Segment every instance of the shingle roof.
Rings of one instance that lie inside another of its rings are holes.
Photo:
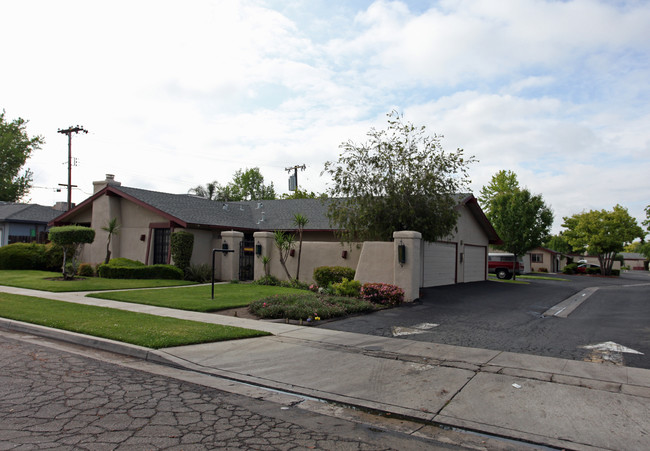
[[[268,230],[295,230],[294,215],[298,213],[302,214],[308,218],[307,230],[331,230],[327,216],[327,205],[320,199],[298,199],[226,202],[209,200],[204,198],[187,194],[174,194],[129,187],[110,185],[106,190],[111,195],[122,196],[156,212],[170,220],[188,225],[196,225],[229,229]],[[95,195],[72,211],[83,208]],[[65,221],[65,215],[62,216],[57,223]]]
[[[215,201],[187,194],[174,194],[115,185],[109,185],[70,211],[57,218],[51,223],[62,224],[67,222],[69,217],[90,206],[94,199],[102,195],[120,196],[132,201],[184,227],[194,226],[257,231],[295,230],[294,214],[303,214],[309,221],[304,230],[313,231],[332,231],[327,212],[331,199],[293,199],[229,202]],[[482,211],[475,197],[470,194],[459,194],[455,196],[459,203],[467,206],[487,235],[491,244],[499,244],[501,241]]]
[[[25,223],[41,223],[46,224],[56,217],[61,214],[61,212],[51,207],[42,206],[37,204],[25,204],[2,202],[0,205],[0,221],[4,222]]]

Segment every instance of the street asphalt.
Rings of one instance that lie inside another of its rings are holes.
[[[5,328],[133,356],[148,361],[219,377],[421,422],[459,428],[557,448],[581,450],[591,449],[636,450],[650,449],[650,370],[606,363],[596,363],[532,355],[330,330],[319,328],[154,307],[85,297],[83,293],[50,293],[0,286],[1,291],[221,324],[234,325],[272,332],[272,336],[243,340],[151,350],[117,342],[5,320],[0,323]]]

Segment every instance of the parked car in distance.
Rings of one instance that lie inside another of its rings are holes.
[[[598,270],[600,270],[600,266],[599,265],[586,263],[582,263],[577,266],[576,270],[577,272],[582,274],[587,273],[589,272],[589,268],[598,268]]]
[[[512,278],[513,274],[520,275],[524,269],[523,257],[518,257],[517,261],[516,263],[514,254],[508,253],[488,253],[488,272],[496,275],[500,279],[508,279]]]

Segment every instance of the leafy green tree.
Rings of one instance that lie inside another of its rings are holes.
[[[573,250],[562,233],[557,235],[553,235],[546,240],[544,242],[542,246],[546,248],[550,249],[563,254],[570,254]]]
[[[29,137],[26,130],[27,121],[21,118],[15,119],[10,122],[5,121],[5,111],[0,112],[0,200],[14,202],[20,201],[28,194],[32,183],[32,170],[26,169],[20,174],[21,169],[34,150],[39,149],[44,142],[43,136]]]
[[[205,185],[199,185],[189,190],[189,193],[211,200],[228,202],[229,201],[234,202],[248,200],[269,200],[276,199],[276,195],[273,184],[267,185],[264,182],[264,178],[260,172],[259,168],[254,168],[250,169],[236,171],[231,182],[224,186],[220,185],[216,180]]]
[[[280,197],[283,199],[315,199],[321,197],[321,196],[313,192],[309,192],[297,189],[297,190],[290,193],[285,193]]]
[[[649,205],[645,207],[646,218],[642,223],[646,228],[647,231],[650,232],[650,205]]]
[[[305,216],[299,213],[294,215],[294,224],[298,229],[299,244],[298,251],[297,267],[296,271],[296,275],[295,279],[299,280],[301,257],[303,238],[303,233],[305,225],[309,222],[309,219]]]
[[[233,200],[269,200],[276,199],[276,195],[273,184],[267,185],[264,183],[264,179],[258,167],[244,170],[243,172],[241,169],[236,172],[230,185],[232,192]]]
[[[515,173],[508,170],[501,170],[493,176],[489,184],[483,187],[480,192],[478,199],[486,215],[490,212],[493,199],[498,195],[504,193],[510,193],[520,189],[520,186]]]
[[[629,215],[628,210],[617,204],[612,211],[600,210],[593,210],[562,218],[565,222],[561,225],[566,228],[564,235],[569,243],[575,251],[584,250],[590,254],[598,256],[602,275],[610,275],[615,255],[623,250],[626,245],[633,242],[635,238],[643,238],[645,234],[644,230],[639,226],[634,218]]]
[[[547,238],[553,222],[553,214],[550,208],[546,206],[541,195],[533,195],[526,189],[516,189],[511,192],[505,192],[498,194],[491,199],[490,210],[487,216],[504,244],[497,247],[515,255],[515,260],[530,250],[541,245]]]
[[[107,224],[107,225],[102,227],[102,230],[108,233],[106,249],[105,265],[109,263],[111,254],[110,247],[111,239],[113,235],[118,235],[119,233],[120,226],[117,221],[117,218],[112,218]]]
[[[52,227],[49,232],[48,239],[63,248],[63,254],[62,275],[65,280],[72,280],[77,271],[78,261],[78,256],[82,245],[92,243],[95,237],[95,230],[87,227],[69,225],[69,226]],[[69,256],[71,263],[66,262]]]
[[[371,129],[367,134],[368,140],[360,145],[351,141],[340,144],[342,151],[337,162],[326,162],[323,173],[329,174],[334,182],[327,195],[332,199],[328,211],[330,222],[339,232],[340,238],[346,241],[369,240],[390,240],[394,231],[411,230],[421,232],[424,240],[433,241],[452,232],[458,219],[456,194],[466,188],[468,183],[467,165],[475,161],[473,157],[465,158],[462,148],[452,152],[443,151],[438,135],[427,135],[425,129],[404,121],[402,115],[394,111],[388,114],[388,126],[386,130]]]

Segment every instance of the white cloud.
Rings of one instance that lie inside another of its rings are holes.
[[[556,212],[556,230],[563,216],[585,209],[610,209],[619,202],[640,219],[650,190],[647,174],[650,167],[650,97],[649,80],[650,4],[642,2],[516,0],[499,2],[471,0],[435,2],[427,8],[416,2],[242,1],[117,1],[108,3],[27,0],[0,4],[0,36],[6,44],[4,58],[11,68],[0,73],[0,101],[9,118],[20,116],[30,120],[28,132],[45,136],[47,144],[28,161],[36,176],[32,200],[47,204],[66,197],[52,190],[66,180],[67,140],[55,130],[80,123],[91,133],[73,137],[73,153],[81,162],[73,171],[73,181],[83,192],[74,193],[79,203],[106,172],[128,185],[177,193],[213,180],[227,183],[237,169],[258,166],[279,192],[286,191],[286,167],[305,163],[309,168],[298,176],[303,188],[322,192],[328,180],[320,176],[324,161],[337,159],[341,141],[363,141],[370,126],[385,127],[385,114],[394,108],[404,112],[406,119],[443,135],[446,150],[461,147],[481,160],[470,169],[475,193],[500,169],[514,169],[522,184],[543,195]]]

